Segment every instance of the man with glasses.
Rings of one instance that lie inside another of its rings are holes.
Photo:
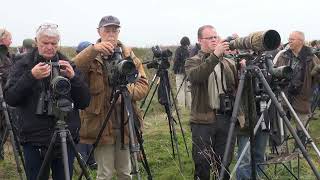
[[[318,58],[312,53],[312,49],[309,47],[304,45],[305,43],[305,37],[303,32],[299,31],[293,31],[290,35],[288,40],[289,42],[289,49],[284,51],[280,51],[277,55],[274,60],[276,66],[280,66],[287,65],[292,67],[293,71],[293,76],[287,88],[287,95],[290,102],[297,114],[302,123],[306,126],[311,113],[311,102],[313,87],[319,80],[319,74],[320,70],[319,66],[320,62]],[[297,125],[297,133],[302,142],[306,144],[306,137],[303,132],[301,128]]]
[[[85,75],[89,86],[92,97],[89,107],[81,112],[81,118],[82,126],[80,132],[81,143],[90,144],[94,143],[109,110],[114,87],[110,86],[115,82],[109,82],[108,70],[110,70],[106,63],[110,64],[113,60],[112,56],[116,48],[121,48],[123,59],[132,60],[136,67],[139,73],[138,78],[135,82],[127,85],[129,91],[132,98],[134,114],[139,115],[136,101],[143,99],[146,95],[149,87],[145,72],[141,62],[134,54],[132,50],[124,45],[118,38],[120,30],[120,23],[119,19],[113,16],[105,16],[100,21],[97,29],[100,37],[95,45],[90,46],[77,55],[74,60],[77,65]],[[129,145],[127,115],[126,110],[121,105],[119,98],[116,104],[109,119],[106,127],[103,132],[99,143],[94,152],[94,156],[98,165],[97,174],[97,180],[111,180],[115,170],[117,179],[131,179],[131,167]],[[124,133],[121,133],[121,121],[124,114]],[[138,118],[142,126],[141,118]],[[122,134],[124,141],[122,145]]]
[[[14,65],[9,75],[8,81],[4,91],[4,97],[6,102],[10,105],[16,108],[18,115],[19,113],[22,126],[20,128],[20,140],[23,147],[24,155],[26,166],[26,173],[28,180],[36,180],[52,137],[54,130],[55,132],[57,117],[49,113],[50,109],[50,102],[56,105],[53,96],[58,94],[53,93],[51,83],[52,67],[51,63],[55,63],[59,64],[60,70],[60,75],[68,79],[71,85],[71,90],[63,96],[73,102],[73,110],[67,112],[65,121],[75,141],[79,139],[80,120],[79,115],[79,109],[83,109],[89,105],[90,97],[89,90],[83,79],[83,77],[80,72],[72,62],[65,56],[58,51],[58,45],[60,38],[60,34],[55,24],[42,24],[36,32],[36,43],[37,47],[25,55],[18,61]],[[60,180],[65,179],[64,167],[62,155],[61,151],[60,138],[57,137],[53,150],[47,165],[39,178],[44,180],[49,178],[50,168],[53,180]],[[70,177],[72,180],[74,153],[68,143],[67,149]]]
[[[185,67],[187,77],[191,84],[191,92],[192,100],[190,120],[193,146],[192,149],[192,154],[195,166],[194,180],[210,180],[210,174],[215,177],[219,177],[220,165],[221,165],[226,144],[230,122],[232,107],[227,107],[225,103],[227,101],[232,101],[235,94],[237,77],[236,70],[234,62],[223,57],[225,52],[229,49],[229,43],[220,39],[214,27],[210,25],[206,25],[198,28],[198,40],[201,48],[197,55],[186,60]],[[232,152],[228,159],[228,165],[225,167],[227,170],[232,158]],[[229,179],[228,173],[225,173],[224,179]],[[233,138],[232,149],[234,146],[235,135]]]

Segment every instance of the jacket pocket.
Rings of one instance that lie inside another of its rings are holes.
[[[104,77],[103,71],[101,66],[97,65],[92,65],[89,70],[89,87],[91,95],[97,95],[103,91],[104,89]]]
[[[91,96],[91,100],[89,105],[86,109],[87,112],[92,113],[96,115],[100,114],[101,111],[103,107],[103,101],[105,97],[104,86],[104,80],[102,68],[103,67],[96,65],[92,66],[91,66],[89,70],[89,87]]]

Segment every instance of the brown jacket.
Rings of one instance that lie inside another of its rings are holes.
[[[85,143],[92,144],[95,140],[100,130],[105,119],[110,106],[112,91],[112,87],[109,86],[107,74],[103,68],[104,64],[100,54],[96,51],[95,51],[93,46],[89,46],[74,58],[74,60],[77,66],[84,74],[90,90],[91,98],[89,107],[80,112],[81,123],[80,136],[80,142]],[[139,73],[139,79],[134,83],[127,86],[131,96],[132,97],[134,113],[138,116],[141,126],[143,125],[142,119],[138,108],[135,102],[142,99],[146,96],[149,87],[145,72],[141,62],[134,54],[132,50],[126,47],[120,42],[118,42],[118,46],[122,47],[123,57],[131,57],[133,60]],[[113,127],[112,123],[115,119],[115,112],[113,111],[105,129],[104,130],[100,142],[102,144],[115,144],[115,137],[113,131]],[[126,123],[127,117],[127,113],[125,113],[125,142],[127,145],[129,141],[128,136],[128,123]],[[116,107],[120,109],[120,103],[117,102]]]
[[[212,54],[206,54],[199,50],[199,53],[193,57],[186,60],[185,67],[186,72],[188,79],[191,83],[191,94],[192,98],[190,123],[209,124],[215,122],[215,110],[211,108],[209,103],[208,86],[208,79],[210,75],[213,71],[215,67],[219,62],[218,57]]]
[[[311,49],[308,47],[304,46],[299,53],[298,57],[299,61],[303,61],[306,62],[304,74],[302,87],[300,92],[298,94],[291,97],[291,103],[293,107],[297,112],[306,114],[311,112],[311,100],[313,89],[314,84],[319,80],[319,73],[314,73],[314,75],[313,76],[311,72],[318,68],[320,64],[320,63],[319,59],[314,55],[311,53]],[[285,51],[280,51],[278,55],[277,56],[275,56],[279,58],[274,60],[277,67],[278,66],[290,65],[290,61],[294,55],[290,49]]]

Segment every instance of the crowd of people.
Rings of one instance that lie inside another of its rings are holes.
[[[0,62],[1,84],[4,88],[4,100],[18,115],[14,123],[19,124],[17,129],[26,165],[26,175],[28,180],[43,179],[49,179],[51,169],[51,177],[58,180],[65,179],[64,161],[60,150],[62,145],[57,141],[54,146],[54,152],[49,159],[49,165],[45,166],[40,178],[38,175],[53,135],[57,128],[57,122],[61,116],[57,117],[56,111],[63,111],[66,119],[67,128],[77,145],[79,151],[91,169],[97,169],[96,180],[109,180],[115,176],[119,179],[132,179],[132,161],[130,147],[130,129],[128,120],[130,113],[126,113],[125,100],[122,96],[113,103],[118,92],[124,87],[128,90],[131,99],[134,119],[138,126],[138,132],[143,126],[143,121],[137,102],[146,97],[149,90],[149,83],[141,60],[134,53],[132,49],[119,39],[121,24],[117,17],[108,15],[101,18],[97,27],[99,38],[93,43],[86,41],[80,42],[76,49],[77,56],[70,60],[58,50],[60,35],[58,25],[46,23],[40,25],[35,34],[35,39],[25,39],[17,54],[12,54],[8,51],[13,37],[7,29],[0,29]],[[230,50],[230,42],[222,38],[214,26],[210,25],[204,25],[198,28],[197,37],[198,42],[192,47],[189,37],[181,37],[180,44],[174,53],[172,70],[175,75],[177,93],[177,101],[180,108],[185,108],[190,111],[190,125],[192,140],[192,157],[194,164],[194,180],[208,180],[212,177],[218,177],[222,168],[228,171],[233,158],[234,147],[238,145],[239,156],[249,138],[248,123],[249,113],[246,100],[242,100],[234,133],[231,139],[231,154],[224,158],[234,102],[238,88],[240,76],[245,70],[248,59],[237,57],[238,50]],[[313,93],[320,79],[320,63],[319,56],[320,42],[316,40],[307,45],[303,31],[292,31],[289,36],[288,43],[266,54],[270,54],[275,67],[288,66],[292,68],[293,74],[287,86],[283,89],[302,123],[307,127],[310,116]],[[115,69],[109,66],[119,55],[119,51],[122,59],[129,61],[135,66],[136,72],[135,81],[118,87],[110,78],[110,73],[114,73]],[[255,159],[259,164],[266,160],[265,153],[269,138],[268,131],[261,127],[256,134],[255,153]],[[251,179],[250,151],[248,149],[237,170],[237,180]],[[69,143],[67,147],[69,174],[72,180],[75,153]],[[255,100],[255,123],[261,114],[268,113],[268,108],[261,108],[261,101]],[[53,65],[58,63],[60,81],[68,83],[60,87],[53,77],[56,70]],[[297,125],[297,134],[304,145],[308,144],[305,133]],[[5,127],[4,118],[2,112],[0,123],[0,139],[4,138]],[[72,110],[65,110],[66,102],[72,102]],[[66,93],[60,93],[59,88],[71,87]],[[248,92],[246,81],[243,96],[247,97]],[[107,118],[107,127],[100,132],[102,125]],[[223,179],[230,179],[230,173],[224,173]],[[0,160],[4,158],[3,150],[0,146]],[[92,146],[99,135],[100,139],[96,147]],[[223,158],[227,159],[226,164],[221,165]],[[263,166],[257,173],[261,177]],[[94,155],[90,155],[90,151],[94,147]],[[249,50],[252,57],[256,53]],[[234,39],[239,37],[234,33]]]

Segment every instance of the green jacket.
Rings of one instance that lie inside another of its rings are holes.
[[[320,65],[320,61],[316,56],[311,53],[311,49],[308,47],[304,46],[299,53],[299,54],[297,58],[301,61],[305,63],[306,63],[305,68],[304,74],[301,91],[297,94],[292,97],[292,101],[291,103],[296,112],[308,114],[306,113],[311,113],[311,99],[314,85],[318,82],[320,78],[319,77],[320,74],[318,70]],[[276,66],[290,65],[290,61],[293,57],[294,56],[291,50],[290,49],[285,51],[280,51],[278,55],[275,57],[279,57],[278,58],[274,60]],[[316,73],[311,73],[314,71]]]
[[[213,71],[215,67],[219,62],[219,58],[213,54],[206,54],[199,50],[198,54],[193,57],[186,60],[185,67],[186,73],[191,84],[191,94],[192,98],[191,111],[190,122],[193,123],[205,124],[209,124],[214,122],[216,117],[214,116],[216,115],[215,110],[211,108],[209,103],[208,86],[208,79],[210,75]]]

